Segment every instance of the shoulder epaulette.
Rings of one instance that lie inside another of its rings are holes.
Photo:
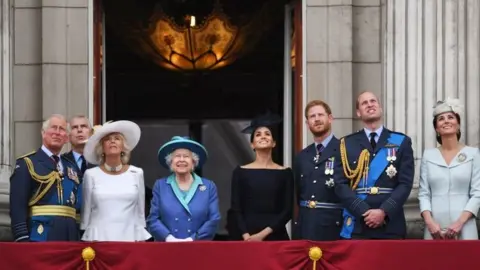
[[[36,153],[36,149],[35,151],[30,152],[21,156],[17,157],[16,160],[22,159],[26,157],[30,156]]]
[[[345,139],[354,135],[356,135],[364,130],[359,130],[350,134],[346,135],[340,139]]]

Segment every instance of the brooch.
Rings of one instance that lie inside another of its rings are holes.
[[[390,165],[386,170],[387,177],[388,175],[391,179],[392,178],[397,174],[397,172],[396,168],[392,165]]]
[[[334,187],[334,182],[333,178],[331,178],[325,182],[325,185],[330,188]]]
[[[206,190],[206,186],[205,185],[201,185],[199,188],[199,190],[203,192],[204,191]]]
[[[457,158],[459,162],[464,162],[466,159],[467,158],[465,154],[464,153],[460,153],[458,156],[458,158]]]

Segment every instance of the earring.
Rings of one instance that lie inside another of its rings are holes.
[[[125,156],[125,152],[121,152],[121,155],[122,157]]]
[[[103,152],[101,155],[104,159],[105,155]]]

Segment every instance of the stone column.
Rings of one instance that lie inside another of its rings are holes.
[[[480,40],[480,3],[476,0],[449,0],[445,1],[429,0],[407,0],[403,1],[383,0],[383,6],[385,17],[384,32],[384,74],[383,97],[386,121],[386,126],[394,130],[404,132],[412,138],[416,167],[415,185],[406,207],[406,214],[409,221],[409,233],[411,237],[421,237],[423,228],[418,206],[418,176],[420,160],[424,149],[436,147],[435,134],[432,124],[432,110],[437,101],[449,97],[458,98],[464,102],[465,112],[461,127],[462,141],[468,145],[479,146],[480,112],[480,79],[479,74]]]
[[[77,114],[88,114],[88,44],[89,40],[88,31],[88,0],[43,0],[41,6],[42,13],[41,24],[42,37],[41,41],[42,89],[42,114],[44,118],[48,117],[51,113],[59,113],[70,117]]]
[[[352,0],[331,0],[327,1],[311,0],[305,0],[307,4],[306,17],[306,56],[307,65],[305,77],[307,75],[307,101],[314,99],[321,99],[329,103],[336,119],[332,129],[337,136],[343,136],[352,132],[352,108],[351,104],[352,96],[352,65],[353,59],[352,4]],[[312,143],[312,136],[307,135],[308,140],[307,144]]]
[[[11,145],[11,108],[10,104],[11,98],[11,90],[10,86],[11,82],[10,78],[11,74],[10,49],[10,1],[6,0],[2,0],[0,3],[0,28],[1,30],[0,43],[0,110],[1,108],[0,121],[1,130],[0,137],[0,239],[10,239],[10,222],[8,210],[9,190],[9,178],[12,171],[12,166],[14,166],[14,162],[12,158]]]

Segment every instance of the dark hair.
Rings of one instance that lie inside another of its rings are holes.
[[[433,119],[433,126],[436,131],[438,117],[442,114],[438,114],[440,115],[436,115]],[[441,137],[437,132],[436,137],[436,139],[439,144],[441,145],[442,143]],[[460,122],[461,123],[459,114],[452,112],[454,114],[457,121],[460,126]],[[461,136],[461,132],[462,131],[458,130],[457,135],[457,140],[460,140]]]
[[[250,142],[253,143],[256,131],[260,128],[264,128],[262,127],[269,129],[269,130],[274,141],[276,141],[276,136],[277,132],[276,128],[268,126],[258,126],[260,127],[256,127],[250,135]]]

